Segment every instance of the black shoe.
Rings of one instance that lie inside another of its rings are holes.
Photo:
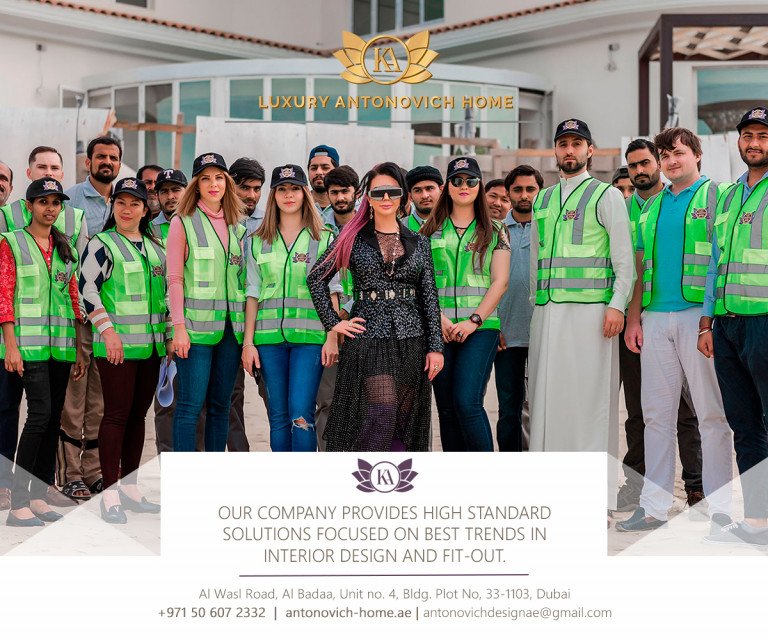
[[[732,519],[727,515],[723,513],[713,513],[710,523],[710,536],[715,536],[719,534],[727,527],[733,524]]]
[[[42,513],[35,513],[36,517],[45,522],[55,522],[63,518],[63,515],[59,513],[52,510]]]
[[[702,540],[708,544],[726,544],[761,547],[768,547],[768,531],[764,530],[753,533],[745,530],[744,523],[733,523],[722,528],[720,532],[716,534],[711,534]]]
[[[646,516],[644,509],[642,507],[638,507],[632,516],[626,521],[616,523],[615,527],[617,531],[624,532],[637,532],[654,530],[666,525],[666,521],[657,519],[650,516]]]
[[[146,497],[142,497],[141,501],[134,500],[129,497],[119,488],[118,492],[122,506],[124,509],[140,513],[160,513],[160,504],[149,502]]]
[[[11,513],[9,513],[6,522],[6,526],[19,527],[31,527],[44,526],[44,522],[39,518],[35,516],[31,518],[22,519],[15,516]]]
[[[105,522],[113,524],[127,524],[127,518],[121,506],[117,505],[111,507],[107,510],[102,499],[100,502],[101,517]]]

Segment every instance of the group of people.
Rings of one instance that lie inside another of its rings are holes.
[[[101,514],[107,522],[126,522],[125,510],[157,512],[136,486],[146,418],[160,375],[176,367],[173,404],[155,402],[157,451],[248,451],[243,405],[245,374],[255,377],[268,414],[272,451],[428,451],[431,447],[431,393],[434,388],[443,451],[494,451],[493,433],[483,402],[493,365],[500,404],[496,443],[501,451],[618,451],[618,390],[623,380],[628,412],[626,474],[615,508],[634,513],[616,529],[637,532],[663,526],[672,502],[676,439],[679,443],[690,506],[706,498],[712,525],[710,540],[768,544],[768,484],[745,482],[746,520],[732,524],[729,491],[733,438],[742,475],[767,458],[768,349],[759,337],[768,312],[768,235],[761,223],[768,200],[768,118],[763,107],[747,112],[739,125],[739,149],[749,169],[735,185],[716,183],[699,174],[702,149],[694,133],[677,127],[631,143],[611,186],[588,175],[594,144],[587,123],[573,118],[558,124],[553,141],[561,180],[545,190],[541,174],[526,164],[487,184],[474,157],[453,158],[445,175],[430,165],[404,169],[390,161],[377,164],[360,179],[328,144],[312,148],[305,168],[290,163],[273,168],[265,208],[258,208],[267,175],[258,161],[241,157],[230,166],[214,151],[196,157],[189,182],[181,171],[150,165],[115,183],[121,160],[121,145],[110,137],[96,138],[87,147],[88,178],[64,193],[61,157],[55,149],[40,146],[30,154],[26,197],[3,207],[0,262],[0,318],[4,367],[0,384],[0,439],[6,459],[0,473],[0,507],[10,508],[8,525],[37,526],[62,517],[49,506],[62,496],[80,501],[102,491]],[[28,418],[16,447],[21,389],[27,393]]]

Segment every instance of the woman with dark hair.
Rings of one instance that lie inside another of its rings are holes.
[[[26,206],[31,215],[30,223],[24,228],[3,234],[0,246],[0,322],[2,329],[0,352],[7,372],[21,376],[27,403],[27,418],[18,444],[10,510],[6,525],[20,527],[42,526],[63,516],[50,508],[46,500],[49,479],[53,476],[61,414],[71,369],[75,380],[84,376],[85,364],[76,323],[80,318],[76,276],[78,260],[76,251],[65,235],[53,226],[67,197],[58,181],[49,177],[32,181],[27,190]]]
[[[261,369],[266,387],[271,451],[315,451],[317,447],[315,420],[316,397],[324,367],[332,367],[338,359],[338,334],[326,332],[315,311],[306,283],[307,274],[334,237],[332,232],[324,227],[312,199],[303,169],[296,165],[284,165],[273,170],[265,216],[258,230],[246,240],[245,254],[247,273],[245,336],[242,353],[243,368],[253,375],[255,369]],[[335,294],[343,291],[338,281],[331,284]],[[334,295],[334,311],[338,312],[338,297]]]
[[[204,404],[206,408],[205,451],[224,451],[227,443],[231,398],[239,368],[244,327],[245,299],[245,274],[241,243],[246,228],[240,224],[244,207],[222,156],[216,153],[206,153],[194,159],[192,177],[170,225],[167,241],[168,295],[173,328],[173,350],[178,372],[178,395],[173,428],[173,451],[195,451],[197,422]]]
[[[376,166],[364,176],[361,187],[362,201],[356,214],[310,272],[307,281],[314,304],[325,329],[348,337],[342,346],[337,380],[325,436],[328,451],[427,451],[430,446],[431,381],[443,367],[443,341],[440,329],[440,313],[428,240],[410,231],[399,219],[405,212],[406,186],[402,170],[396,164],[387,162]],[[351,275],[355,300],[349,320],[342,320],[332,306],[329,283],[339,270],[348,270]]]
[[[93,329],[93,352],[102,382],[104,412],[99,431],[99,456],[104,484],[100,514],[106,522],[120,524],[127,522],[124,509],[140,512],[157,513],[160,506],[147,501],[138,490],[136,476],[144,445],[146,413],[152,401],[162,358],[166,353],[165,252],[160,240],[152,234],[147,191],[143,182],[135,178],[124,178],[113,187],[111,211],[102,231],[91,238],[84,252],[80,280],[80,292]]]
[[[444,188],[432,213],[419,232],[430,238],[440,305],[443,337],[446,343],[444,369],[434,382],[443,451],[493,451],[492,427],[482,404],[498,345],[500,324],[496,309],[507,287],[509,275],[510,249],[501,223],[492,220],[483,193],[482,174],[474,158],[461,157],[450,162]]]

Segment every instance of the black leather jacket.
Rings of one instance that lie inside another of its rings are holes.
[[[349,265],[355,292],[415,289],[415,297],[388,299],[380,295],[374,300],[358,299],[352,308],[352,317],[363,317],[366,321],[366,331],[358,336],[365,338],[406,338],[426,336],[427,352],[442,352],[444,348],[441,330],[440,312],[429,238],[413,232],[400,222],[400,237],[405,253],[396,260],[393,276],[387,275],[384,263],[372,220],[358,234],[354,242]],[[341,320],[333,309],[328,284],[337,271],[323,263],[326,255],[335,245],[335,241],[319,259],[306,279],[314,305],[324,326],[328,331]]]

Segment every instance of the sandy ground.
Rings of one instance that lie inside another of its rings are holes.
[[[67,516],[61,521],[41,528],[25,529],[0,526],[0,554],[23,555],[138,555],[156,554],[160,552],[160,516],[127,512],[128,525],[108,525],[101,520],[99,513],[99,500],[92,500],[79,505],[56,509]],[[709,533],[709,522],[691,520],[683,511],[685,496],[678,463],[675,497],[669,526],[651,533],[639,534],[618,533],[612,526],[616,521],[626,519],[630,514],[616,514],[608,531],[607,550],[609,554],[696,555],[715,553],[730,554],[756,553],[755,551],[702,545],[701,538]],[[269,452],[266,411],[252,379],[247,377],[245,399],[246,431],[253,452]],[[156,452],[152,409],[147,418],[146,442],[141,467],[139,471],[140,486],[150,500],[160,500],[160,464]],[[498,404],[493,374],[487,389],[485,405],[494,430],[498,415]],[[433,451],[441,451],[436,409],[433,405],[432,419]],[[620,414],[620,458],[627,449],[623,433],[623,423],[626,416],[622,396]],[[735,500],[735,509],[737,516],[741,511],[741,500]],[[22,403],[22,426],[25,418],[25,403]],[[620,476],[617,480],[617,487],[623,480]]]

